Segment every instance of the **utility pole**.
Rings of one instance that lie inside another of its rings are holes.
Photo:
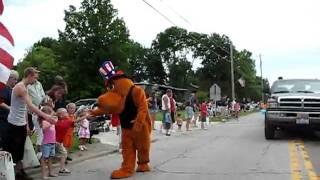
[[[262,74],[263,76],[262,71],[262,57],[261,59],[262,55],[260,53],[259,56],[260,62],[260,66],[261,80],[261,89],[262,97],[261,98],[263,103],[264,101],[264,87],[263,78]]]
[[[235,100],[235,91],[234,76],[234,69],[233,54],[233,46],[231,40],[230,43],[230,52],[231,68],[231,79],[232,95],[232,101]]]

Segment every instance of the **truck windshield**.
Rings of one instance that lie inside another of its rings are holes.
[[[320,80],[279,80],[273,83],[271,90],[271,93],[275,94],[280,93],[320,93]]]

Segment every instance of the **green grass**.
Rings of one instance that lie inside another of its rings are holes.
[[[157,112],[156,117],[156,121],[162,121],[163,117],[163,113],[161,112]],[[181,113],[182,118],[184,119],[185,115],[185,111],[178,111],[177,114],[180,113]]]

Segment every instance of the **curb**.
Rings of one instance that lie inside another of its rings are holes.
[[[89,156],[76,158],[76,159],[70,162],[69,160],[68,165],[74,165],[81,162],[88,160],[95,159],[100,157],[109,155],[114,154],[119,152],[119,151],[115,146],[113,150],[104,151],[96,154],[94,154]],[[26,169],[27,174],[31,176],[36,175],[41,173],[41,169],[37,167],[38,168],[30,168]],[[154,143],[160,140],[158,138],[154,138],[156,139],[151,140],[151,143]],[[52,164],[53,168],[55,168],[59,167],[59,163],[55,164]]]
[[[108,155],[113,154],[118,152],[118,150],[117,148],[113,149],[115,150],[103,151],[99,153],[84,157],[80,157],[70,162],[69,160],[68,165],[72,165],[88,160],[97,158]],[[34,168],[26,169],[26,172],[27,174],[33,176],[31,175],[36,175],[41,173],[41,169],[37,167],[38,168]],[[54,168],[59,167],[59,163],[57,163],[52,165],[53,167]]]

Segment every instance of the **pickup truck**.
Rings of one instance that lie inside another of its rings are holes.
[[[271,88],[271,93],[267,103],[267,107],[265,115],[265,139],[274,139],[276,130],[287,129],[301,129],[320,130],[320,80],[312,79],[282,79],[274,82]]]

